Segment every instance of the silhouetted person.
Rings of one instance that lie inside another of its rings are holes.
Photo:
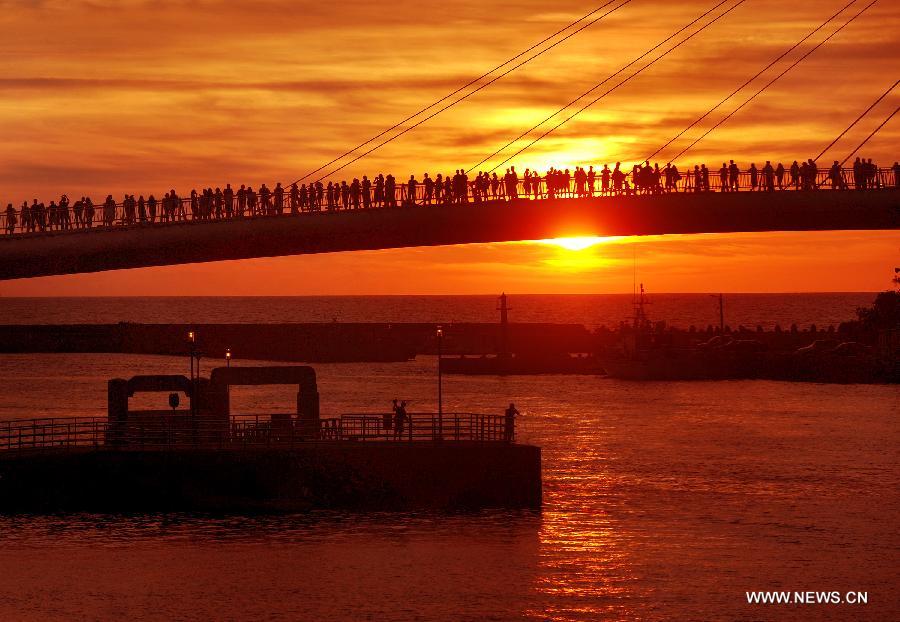
[[[95,215],[95,207],[89,195],[84,202],[84,217],[87,228],[92,228]]]
[[[258,198],[256,193],[251,186],[248,186],[246,190],[247,212],[247,216],[252,218],[257,215],[258,208],[257,205]]]
[[[289,200],[290,212],[292,215],[296,215],[299,213],[300,205],[300,194],[299,189],[296,182],[291,184],[289,195]]]
[[[396,398],[392,400],[392,406],[391,413],[385,413],[383,416],[382,426],[385,431],[393,429],[393,424],[396,417],[399,406],[398,400]]]
[[[843,177],[841,167],[839,162],[836,159],[829,171],[828,177],[831,182],[832,190],[843,190],[844,188]]]
[[[621,163],[617,162],[612,173],[613,190],[615,194],[621,194],[623,187],[623,183],[625,180],[625,174],[621,170]]]
[[[361,184],[359,178],[354,178],[353,182],[350,185],[350,202],[352,209],[356,210],[360,209],[361,199]]]
[[[6,218],[5,229],[7,234],[13,234],[18,221],[17,215],[12,203],[9,203],[7,207],[5,212]]]
[[[406,198],[405,203],[410,206],[415,205],[418,183],[413,174],[407,182],[406,194]]]
[[[431,205],[433,200],[435,184],[433,179],[428,176],[430,175],[426,172],[423,177],[424,197],[424,203],[427,205]]]
[[[76,228],[82,228],[84,224],[84,218],[83,214],[84,210],[84,197],[80,197],[82,198],[78,200],[73,204],[73,210],[74,224]]]
[[[515,425],[515,418],[520,414],[513,403],[510,403],[508,408],[505,410],[504,423],[504,439],[507,443],[511,443],[514,439]]]
[[[806,163],[806,176],[804,180],[805,189],[810,190],[814,190],[818,188],[818,171],[817,166],[812,159],[808,159]]]
[[[870,157],[867,162],[867,168],[866,166],[868,181],[868,186],[871,188],[880,188],[881,185],[878,173],[878,169],[877,165],[873,163],[873,161]]]
[[[724,193],[730,190],[728,179],[729,175],[729,171],[726,163],[723,163],[721,169],[719,170],[720,184],[720,191]]]
[[[171,207],[173,211],[171,219],[174,220],[179,220],[186,221],[187,219],[184,203],[181,198],[177,194],[174,189],[170,189],[170,195]]]
[[[69,199],[67,195],[63,194],[60,199],[58,206],[59,214],[59,225],[64,230],[69,230],[71,227],[71,222],[69,206]]]
[[[237,215],[240,217],[244,216],[246,209],[247,204],[246,195],[246,187],[242,184],[236,193],[237,197]]]
[[[729,187],[732,192],[738,192],[740,188],[739,177],[740,179],[740,169],[733,160],[731,160],[728,168],[729,178]]]
[[[766,165],[762,169],[764,187],[766,192],[774,192],[775,186],[775,170],[770,161],[766,161]]]
[[[510,167],[505,175],[506,195],[509,199],[518,199],[518,176],[514,167]]]
[[[790,169],[791,184],[795,190],[799,190],[800,186],[800,177],[801,169],[796,159],[791,166]]]
[[[398,440],[402,440],[404,429],[408,421],[408,414],[406,410],[406,402],[402,401],[395,411],[395,422],[394,426],[395,438]],[[410,426],[410,434],[411,432],[411,424]]]
[[[46,227],[46,220],[45,207],[43,203],[39,203],[37,199],[34,199],[31,208],[32,231],[37,230],[43,232]]]
[[[58,207],[55,201],[51,200],[47,210],[48,229],[52,231],[57,227],[59,221],[58,218]]]
[[[299,191],[300,211],[312,211],[312,204],[315,200],[310,197],[310,192],[312,188],[312,183],[308,188],[306,184],[302,184]]]
[[[341,204],[343,210],[348,210],[350,203],[350,188],[345,180],[341,182],[339,194],[340,194]]]
[[[262,184],[259,189],[258,194],[258,199],[259,203],[258,208],[258,215],[271,215],[272,211],[271,196],[271,190],[264,184]]]
[[[277,182],[275,188],[273,192],[274,198],[274,210],[275,214],[279,215],[283,215],[284,211],[284,189],[279,181]]]
[[[152,193],[148,198],[147,203],[147,208],[149,221],[152,225],[155,221],[157,213],[157,201],[154,195]]]
[[[385,179],[384,183],[385,203],[387,207],[397,207],[396,188],[396,181],[392,174],[388,174]]]
[[[775,171],[775,176],[777,181],[778,189],[781,190],[783,189],[783,184],[784,178],[786,171],[784,166],[780,161]]]
[[[26,199],[23,203],[20,209],[20,228],[22,232],[33,232],[33,227],[31,215],[31,210]]]
[[[371,182],[365,174],[362,179],[361,185],[362,197],[363,209],[369,209],[372,204],[372,186]]]
[[[384,175],[380,173],[375,179],[375,185],[373,198],[375,207],[384,207],[385,203],[385,180]]]
[[[124,224],[129,225],[134,224],[136,216],[136,202],[131,195],[126,195],[123,199],[123,216]]]

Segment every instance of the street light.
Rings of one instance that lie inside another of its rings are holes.
[[[190,377],[193,386],[194,378],[194,360],[196,353],[195,349],[196,341],[196,335],[194,331],[188,331],[188,339],[190,346],[189,354],[190,358]],[[199,368],[198,373],[199,375]]]
[[[192,436],[195,443],[198,437],[197,432],[197,420],[196,403],[200,373],[200,354],[196,348],[196,333],[193,331],[188,331],[188,337],[190,344],[191,389],[190,402],[190,411]],[[196,358],[196,376],[194,372],[194,362]]]
[[[441,326],[438,326],[436,334],[437,338],[438,356],[438,432],[436,436],[437,440],[442,440],[443,420],[442,395],[442,351],[443,331]]]
[[[226,366],[230,368],[230,365],[232,357],[232,353],[230,348],[227,348],[225,351]]]

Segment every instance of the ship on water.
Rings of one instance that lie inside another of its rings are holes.
[[[605,372],[611,378],[642,381],[761,379],[798,381],[852,383],[897,382],[897,331],[879,331],[872,346],[853,337],[832,330],[820,332],[813,326],[808,332],[768,333],[747,331],[743,329],[733,332],[725,325],[722,296],[720,296],[720,327],[715,335],[687,332],[688,340],[675,338],[675,333],[665,328],[665,322],[652,323],[645,308],[649,303],[642,283],[633,303],[634,311],[630,325],[623,325],[619,330],[617,343],[611,347],[600,348],[598,357]],[[798,338],[803,345],[797,346]]]

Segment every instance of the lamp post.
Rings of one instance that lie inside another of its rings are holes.
[[[189,355],[190,357],[190,376],[192,387],[194,382],[194,363],[195,353],[196,335],[194,331],[189,331],[188,336],[190,347]]]
[[[232,353],[230,348],[225,349],[225,353],[226,367],[230,368],[231,361],[232,357]]]
[[[443,420],[442,393],[442,351],[443,331],[441,326],[438,326],[436,331],[438,354],[438,432],[436,436],[436,440],[442,440]]]
[[[190,344],[191,389],[190,402],[190,418],[192,437],[195,443],[198,437],[197,432],[196,401],[200,372],[200,355],[196,348],[196,335],[195,331],[189,331],[188,336]],[[196,358],[196,375],[194,364]]]

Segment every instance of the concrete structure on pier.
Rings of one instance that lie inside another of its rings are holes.
[[[209,379],[200,377],[192,379],[179,375],[140,375],[127,380],[114,378],[108,382],[108,425],[106,443],[115,446],[126,446],[136,442],[140,444],[169,444],[183,442],[210,443],[229,442],[231,418],[230,391],[231,386],[297,385],[297,412],[271,415],[271,426],[282,425],[296,440],[317,440],[319,433],[319,398],[315,370],[308,366],[276,366],[272,367],[224,367],[213,369]],[[137,393],[184,393],[188,400],[188,410],[177,410],[179,399],[170,403],[172,411],[131,411],[128,401]]]
[[[886,189],[874,191],[757,192],[650,195],[562,199],[495,201],[478,204],[425,205],[211,221],[206,221],[54,232],[0,238],[0,280],[155,266],[279,256],[380,249],[531,240],[579,236],[612,236],[786,231],[897,229],[900,224],[900,190]]]

